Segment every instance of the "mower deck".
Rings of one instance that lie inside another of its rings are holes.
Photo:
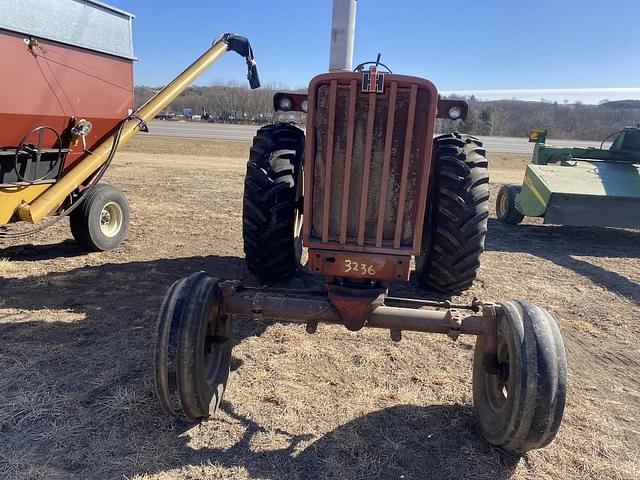
[[[522,190],[516,199],[522,212],[528,216],[544,216],[544,223],[561,224],[579,226],[607,226],[625,228],[636,228],[640,226],[640,165],[621,162],[577,161],[573,166],[528,164]]]

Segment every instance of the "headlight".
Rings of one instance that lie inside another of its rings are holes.
[[[279,99],[279,104],[278,106],[280,110],[284,111],[288,111],[291,109],[292,105],[291,99],[287,97],[283,97]]]
[[[462,111],[460,107],[454,106],[449,109],[448,113],[448,117],[452,120],[456,120],[460,118],[462,114]]]
[[[308,101],[306,100],[304,100],[301,105],[301,108],[303,112],[307,113],[308,109]]]

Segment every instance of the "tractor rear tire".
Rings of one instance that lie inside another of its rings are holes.
[[[232,346],[232,324],[230,316],[220,314],[219,309],[220,300],[217,280],[202,272],[198,272],[175,282],[169,289],[165,297],[158,317],[157,330],[157,341],[155,353],[155,379],[156,393],[164,410],[182,421],[193,422],[214,414],[221,402],[229,375]]]
[[[71,232],[77,242],[89,251],[106,251],[111,250],[119,246],[127,236],[130,217],[128,200],[124,194],[117,188],[107,184],[98,184],[91,189],[82,200],[81,204],[69,214]]]
[[[245,180],[243,202],[243,233],[245,257],[249,270],[261,278],[268,280],[284,278],[293,274],[299,268],[302,249],[301,241],[302,209],[302,192],[301,185],[305,138],[302,130],[290,124],[281,123],[262,127],[253,139]]]
[[[522,186],[510,184],[501,186],[496,199],[496,213],[497,219],[508,224],[519,224],[524,219],[524,215],[518,210],[515,202],[516,196],[521,192]]]
[[[423,238],[423,254],[416,257],[416,274],[420,286],[446,293],[456,293],[468,289],[474,282],[480,263],[480,257],[483,252],[489,214],[489,184],[488,163],[482,143],[472,136],[456,134],[446,134],[434,138],[432,172]]]
[[[490,373],[487,368],[486,347],[486,336],[478,336],[474,353],[473,376],[473,390],[474,408],[483,434],[490,443],[514,454],[521,455],[530,450],[544,447],[552,441],[558,432],[563,415],[566,398],[566,356],[562,338],[556,323],[551,315],[543,309],[523,301],[509,301],[502,304],[497,320],[497,373]]]

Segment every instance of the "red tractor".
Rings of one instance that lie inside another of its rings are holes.
[[[220,403],[228,377],[231,348],[231,321],[236,314],[305,324],[309,333],[315,332],[318,323],[342,324],[354,332],[364,327],[388,328],[394,341],[400,340],[402,330],[448,334],[455,339],[461,334],[477,335],[473,371],[474,404],[481,430],[491,443],[518,454],[547,445],[556,436],[565,406],[566,362],[562,339],[554,319],[544,310],[525,301],[514,300],[496,304],[475,300],[469,304],[393,297],[387,294],[391,282],[408,282],[414,257],[416,278],[421,287],[452,293],[467,289],[474,281],[484,247],[489,211],[488,163],[481,142],[467,135],[447,134],[434,137],[436,118],[463,119],[469,110],[466,102],[440,99],[436,87],[426,79],[395,74],[377,60],[351,69],[356,0],[334,0],[331,70],[312,79],[307,94],[276,94],[274,101],[277,110],[307,112],[306,131],[285,122],[260,128],[253,141],[245,181],[243,218],[244,246],[248,268],[266,281],[294,275],[299,268],[304,246],[308,252],[307,270],[326,279],[323,292],[248,288],[233,281],[220,282],[202,271],[178,281],[169,289],[159,316],[156,361],[156,390],[165,411],[189,422],[210,416]]]

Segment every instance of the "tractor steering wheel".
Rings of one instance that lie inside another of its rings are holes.
[[[359,72],[363,71],[365,66],[370,65],[382,66],[383,67],[387,70],[387,73],[393,73],[390,68],[386,65],[378,61],[367,61],[369,62],[364,62],[359,64],[354,68],[354,72]]]

